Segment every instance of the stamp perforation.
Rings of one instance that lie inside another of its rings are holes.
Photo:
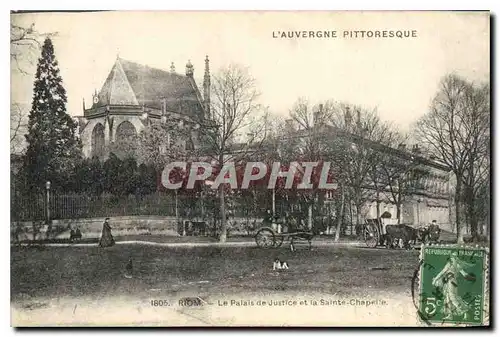
[[[421,312],[423,283],[423,268],[425,268],[426,264],[424,260],[425,256],[425,249],[430,247],[437,248],[443,248],[461,250],[459,249],[468,250],[476,250],[484,252],[483,258],[482,275],[482,286],[481,293],[483,298],[482,305],[482,317],[481,322],[473,323],[475,322],[464,322],[456,320],[451,320],[441,321],[441,326],[482,326],[489,325],[489,275],[489,247],[480,246],[478,245],[456,244],[434,244],[431,243],[427,244],[422,244],[420,248],[418,274],[417,289],[416,293],[418,298],[418,304],[414,301],[420,321],[429,325],[437,322],[425,318]]]

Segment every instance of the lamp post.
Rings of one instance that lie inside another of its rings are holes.
[[[46,223],[48,227],[47,228],[47,238],[51,229],[50,210],[50,192],[51,182],[49,181],[47,181],[45,185],[46,191]]]

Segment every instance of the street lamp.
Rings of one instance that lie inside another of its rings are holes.
[[[48,227],[47,230],[47,236],[49,235],[50,227],[50,192],[51,182],[49,181],[47,181],[45,185],[46,191],[46,223]]]

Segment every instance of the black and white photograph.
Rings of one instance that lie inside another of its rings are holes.
[[[490,11],[130,11],[32,12],[12,11],[10,15],[10,304],[12,327],[486,327],[490,325],[491,155]]]

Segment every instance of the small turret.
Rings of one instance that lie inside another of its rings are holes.
[[[412,152],[416,155],[420,155],[421,154],[421,150],[418,144],[414,144],[412,148]]]
[[[352,117],[349,106],[346,107],[345,118],[345,122],[346,126],[349,126],[350,125],[352,121]]]
[[[205,61],[205,69],[203,85],[204,98],[203,96],[204,102],[205,110],[208,115],[210,112],[210,84],[211,86],[210,76],[209,61],[208,56],[207,54]]]
[[[322,122],[323,112],[323,104],[319,104],[319,106],[318,110],[315,111],[313,115],[313,125],[315,126],[319,126],[323,121]]]
[[[95,91],[93,95],[93,104],[97,104],[99,102],[99,98],[97,90],[95,88]]]
[[[186,65],[186,76],[193,77],[194,72],[194,68],[190,60],[189,59]]]

